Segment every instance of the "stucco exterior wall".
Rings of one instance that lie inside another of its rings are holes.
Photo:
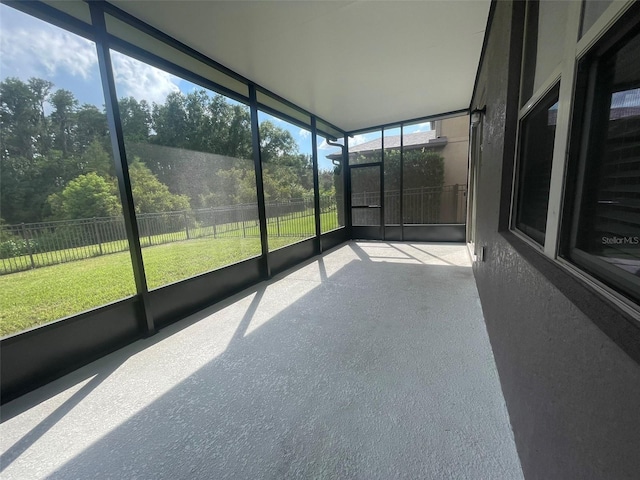
[[[516,132],[518,68],[509,69],[510,54],[518,55],[519,43],[518,23],[522,20],[522,5],[495,1],[495,14],[491,25],[472,108],[487,107],[483,132],[483,150],[478,176],[476,231],[476,244],[486,248],[485,261],[474,263],[474,271],[490,338],[524,474],[527,479],[594,479],[637,479],[640,469],[640,366],[593,322],[598,312],[581,310],[576,302],[569,300],[532,261],[537,253],[524,256],[504,226],[505,197],[508,201],[508,166],[514,162],[514,141]],[[512,24],[515,7],[517,23]]]
[[[445,159],[445,176],[444,185],[451,185],[457,184],[466,185],[467,179],[468,157],[469,133],[469,116],[464,116],[447,119],[441,121],[441,135],[447,137],[448,143],[443,149],[441,153]]]

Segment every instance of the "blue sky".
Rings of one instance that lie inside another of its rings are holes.
[[[54,82],[54,89],[64,88],[73,92],[80,104],[89,103],[102,108],[105,103],[100,81],[95,45],[88,40],[25,14],[0,3],[0,78],[17,77],[25,81],[32,77],[38,77]],[[202,87],[121,54],[114,52],[112,56],[118,97],[131,96],[139,100],[162,103],[168,94],[175,91],[186,93]],[[311,136],[309,131],[261,112],[261,119],[268,119],[290,132],[297,142],[301,153],[311,155]],[[319,168],[332,169],[332,163],[325,156],[338,150],[334,147],[328,146],[324,138],[318,137]],[[380,133],[357,134],[349,140],[351,146],[378,138]],[[428,129],[428,124],[424,123],[405,128],[405,134]],[[394,130],[391,134],[400,133]]]

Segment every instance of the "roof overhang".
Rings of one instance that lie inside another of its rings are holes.
[[[111,3],[263,87],[346,131],[354,130],[465,109],[469,106],[480,56],[491,0],[451,1],[159,1],[116,0]]]

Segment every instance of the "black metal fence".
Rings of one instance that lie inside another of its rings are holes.
[[[440,224],[444,223],[461,224],[466,222],[466,185],[448,185],[441,187],[425,187],[409,189],[405,189],[403,197],[404,224]],[[385,192],[384,200],[385,225],[400,225],[400,190],[391,190]],[[357,209],[352,212],[353,216],[352,221],[354,225],[380,225],[379,209]],[[380,205],[380,192],[358,192],[352,194],[352,205]]]
[[[97,218],[4,225],[0,225],[0,275],[113,253],[129,250],[123,218],[118,217]],[[143,247],[206,237],[219,238],[256,238],[260,236],[257,204],[238,205],[159,213],[137,214],[137,220],[141,245]],[[315,234],[314,210],[313,199],[304,199],[277,202],[268,202],[266,207],[269,235],[305,238]],[[321,196],[321,212],[337,212],[339,199],[334,196]]]
[[[129,246],[122,217],[97,218],[4,225],[0,226],[0,275],[129,250]],[[220,238],[256,238],[260,236],[257,203],[209,208],[137,215],[141,246],[144,247],[205,237]],[[453,223],[464,223],[466,208],[466,185],[451,185],[443,187],[409,189],[404,192],[404,224]],[[313,198],[266,203],[269,236],[306,238],[315,235]],[[400,224],[400,191],[385,192],[385,224]],[[343,223],[338,211],[342,206],[342,197],[320,196],[321,213],[336,212],[336,226]],[[354,211],[354,225],[379,225],[378,209]],[[379,204],[379,192],[352,193],[353,205]]]

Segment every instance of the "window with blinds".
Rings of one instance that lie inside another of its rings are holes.
[[[571,261],[635,301],[640,300],[640,26],[636,25],[626,36],[619,38],[606,49],[586,58],[581,66],[586,86],[578,111],[582,112],[581,151],[577,158],[575,198],[568,245],[565,254]]]

